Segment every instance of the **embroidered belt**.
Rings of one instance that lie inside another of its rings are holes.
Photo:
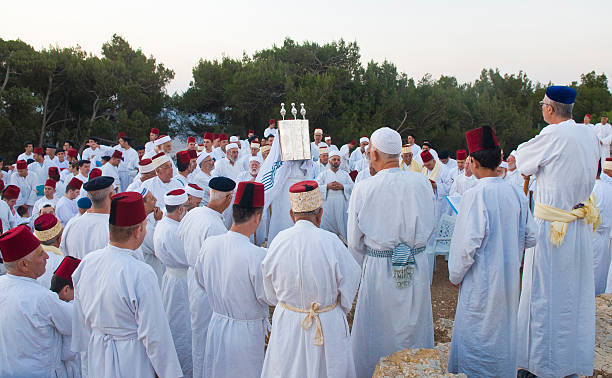
[[[425,247],[412,248],[400,242],[393,250],[377,250],[366,246],[366,255],[379,258],[392,258],[393,276],[396,281],[397,287],[401,289],[410,285],[413,277],[416,264],[415,256],[421,253],[425,250]]]

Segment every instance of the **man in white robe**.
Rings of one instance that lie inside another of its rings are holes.
[[[607,114],[604,113],[601,117],[601,122],[595,125],[594,129],[600,142],[601,159],[602,163],[606,158],[610,157],[610,146],[612,142],[612,125],[608,123],[608,119]]]
[[[58,219],[52,214],[44,214],[34,219],[34,233],[41,243],[41,245],[49,257],[46,262],[46,268],[44,274],[37,278],[37,281],[47,289],[51,288],[51,281],[54,272],[62,262],[64,256],[61,250],[58,248],[61,242],[62,226]]]
[[[15,217],[15,204],[17,199],[19,195],[20,190],[17,186],[13,185],[8,185],[2,192],[2,200],[0,200],[0,226],[2,227],[2,231],[5,232],[14,227]]]
[[[226,177],[235,182],[242,171],[241,165],[238,162],[238,145],[234,143],[231,143],[226,146],[226,158],[215,161],[215,168],[213,172],[213,177]],[[226,228],[230,227],[232,223],[231,207],[229,206],[223,214],[224,221]]]
[[[348,142],[348,143],[341,146],[340,151],[339,149],[341,156],[342,160],[341,165],[341,169],[346,171],[350,171],[349,166],[349,162],[351,150],[355,147],[356,143],[355,139]]]
[[[446,165],[435,159],[428,149],[421,152],[421,158],[423,162],[422,174],[431,181],[430,182],[436,197],[435,210],[437,225],[442,215],[449,213],[450,207],[445,197],[450,194],[450,188],[453,182],[451,171]],[[432,242],[435,235],[432,235]]]
[[[126,192],[113,196],[109,218],[110,241],[105,248],[92,252],[85,256],[72,276],[75,287],[72,351],[86,351],[89,377],[181,377],[182,373],[175,349],[154,271],[144,262],[136,251],[144,239],[146,228],[145,224],[146,214],[142,196],[134,192]]]
[[[472,173],[470,163],[466,163],[464,167],[463,174],[457,175],[453,181],[449,193],[450,196],[461,196],[468,190],[478,184],[478,180]]]
[[[608,279],[608,272],[610,268],[612,259],[610,247],[610,237],[612,229],[612,185],[600,178],[599,168],[597,178],[593,191],[601,218],[601,222],[596,231],[593,237],[594,258],[593,262],[594,270],[595,294],[596,296],[605,292]],[[603,169],[612,174],[612,158],[606,158],[603,164]],[[606,173],[602,177],[609,177]]]
[[[317,180],[321,192],[323,203],[322,205],[323,213],[321,228],[341,236],[346,242],[347,232],[347,215],[348,205],[354,183],[347,172],[340,169],[341,159],[339,151],[331,151],[329,161],[330,167],[319,174]]]
[[[45,183],[44,190],[44,195],[36,201],[33,207],[32,212],[32,218],[35,219],[39,214],[41,209],[46,205],[50,205],[54,208],[56,207],[57,201],[55,197],[56,189],[56,185],[57,185],[55,181],[51,179],[47,179]]]
[[[402,171],[408,171],[420,173],[422,170],[422,166],[414,157],[411,146],[407,145],[403,145],[402,150],[401,158],[400,167]],[[369,171],[369,160],[367,167]]]
[[[157,128],[152,128],[149,135],[149,140],[145,145],[145,158],[150,158],[154,156],[157,153],[155,147],[155,141],[158,137],[160,133],[159,129]]]
[[[318,128],[314,129],[313,138],[314,140],[310,143],[310,147],[312,159],[316,163],[319,159],[319,151],[320,145],[325,142],[322,141],[323,133],[322,129]],[[322,147],[327,147],[327,145],[326,145]]]
[[[324,171],[328,169],[329,169],[329,149],[326,147],[323,147],[319,148],[319,158],[317,162],[313,164],[313,179],[315,179]]]
[[[178,228],[178,237],[183,243],[185,254],[189,267],[187,273],[187,279],[192,336],[192,347],[193,377],[204,377],[203,369],[208,327],[212,313],[206,292],[195,280],[194,267],[201,252],[202,245],[208,237],[225,233],[227,229],[223,222],[222,214],[231,203],[235,184],[232,180],[224,177],[214,177],[209,181],[210,199],[207,206],[196,208],[189,212],[181,221]]]
[[[212,172],[214,169],[214,161],[211,153],[203,151],[198,157],[196,163],[197,165],[196,172],[193,177],[194,183],[204,189],[204,196],[202,200],[202,206],[207,206],[209,199],[209,182],[212,177]]]
[[[543,117],[548,124],[536,137],[520,145],[516,154],[517,166],[522,175],[537,175],[537,188],[534,193],[536,223],[538,227],[537,244],[534,250],[525,251],[522,286],[518,317],[518,366],[533,374],[545,377],[551,376],[560,377],[575,374],[592,375],[595,337],[595,316],[593,262],[593,223],[598,218],[589,199],[595,183],[597,164],[599,157],[599,142],[595,133],[586,126],[578,125],[570,118],[576,91],[568,87],[549,87],[541,104]],[[580,217],[589,216],[569,223],[549,221],[558,218],[550,215],[556,209],[570,213],[576,205]],[[551,233],[551,223],[556,228]]]
[[[434,202],[430,183],[422,174],[402,171],[399,167],[399,157],[402,147],[401,136],[395,131],[386,127],[377,130],[372,134],[370,152],[371,166],[376,174],[354,186],[349,204],[348,217],[348,249],[363,268],[352,331],[351,340],[358,377],[371,377],[378,360],[404,348],[433,348],[433,321],[430,294],[429,267],[426,253],[422,253],[434,228],[435,222]]]
[[[116,194],[120,189],[121,185],[119,175],[119,167],[123,155],[121,151],[115,150],[112,155],[110,160],[101,168],[102,172],[102,176],[106,176],[114,178],[113,186]]]
[[[462,198],[451,243],[448,266],[450,283],[459,287],[459,295],[454,322],[448,369],[452,373],[463,373],[470,377],[515,377],[516,371],[517,319],[521,265],[524,249],[536,245],[536,227],[529,209],[526,196],[518,189],[497,176],[496,169],[501,159],[501,151],[490,126],[468,131],[466,137],[470,153],[470,160],[479,184],[465,194]]]
[[[71,220],[64,227],[60,248],[65,254],[82,259],[89,253],[95,250],[103,248],[109,242],[108,224],[113,186],[112,188],[113,179],[105,176],[101,176],[87,182],[84,186],[88,189],[88,196],[92,203],[92,207],[82,215]]]
[[[151,159],[146,158],[141,160],[138,164],[138,173],[131,184],[129,185],[125,191],[129,191],[140,192],[142,184],[147,180],[156,176],[155,167],[154,167]]]
[[[27,165],[28,170],[36,175],[37,179],[36,185],[40,185],[44,184],[44,182],[47,176],[47,172],[44,165],[45,161],[45,155],[44,151],[42,147],[35,147],[33,156],[35,161]]]
[[[17,161],[16,165],[17,173],[10,176],[9,185],[14,185],[20,188],[20,193],[16,203],[16,207],[23,205],[32,207],[35,203],[37,199],[36,186],[39,185],[39,178],[36,173],[32,172],[24,161]],[[44,179],[42,183],[44,185]]]
[[[77,178],[72,178],[66,187],[65,192],[62,197],[58,200],[55,212],[58,218],[65,227],[71,219],[78,215],[78,208],[76,203],[79,197],[80,192],[83,183]]]
[[[162,300],[168,319],[174,343],[184,376],[192,377],[192,363],[191,328],[187,281],[187,271],[188,265],[186,259],[182,241],[178,237],[178,224],[186,213],[185,204],[189,198],[184,189],[176,189],[167,193],[164,200],[166,209],[165,215],[156,225],[153,238],[155,251],[155,255],[165,266],[161,287]]]
[[[62,336],[72,335],[72,316],[69,305],[61,301],[56,294],[39,284],[36,279],[44,273],[47,255],[37,239],[26,226],[20,226],[4,233],[0,239],[0,248],[8,274],[0,276],[0,325],[3,329],[0,333],[0,377],[65,377],[65,369],[61,360]]]
[[[162,152],[153,157],[152,161],[156,174],[156,176],[149,179],[142,183],[141,188],[145,188],[150,191],[151,191],[157,202],[156,206],[161,209],[165,209],[164,198],[165,194],[171,190],[184,188],[184,185],[179,182],[174,176],[173,166],[169,155]]]
[[[408,134],[407,139],[407,144],[411,149],[413,154],[413,158],[420,164],[422,165],[422,161],[421,160],[420,155],[422,151],[420,146],[419,145],[415,143],[415,135],[413,134]]]
[[[265,294],[268,302],[276,305],[273,317],[271,334],[264,362],[262,377],[355,377],[355,369],[346,314],[351,310],[360,275],[359,267],[337,236],[319,228],[323,214],[321,195],[316,181],[303,181],[290,187],[291,216],[296,225],[280,232],[272,242],[262,264]]]
[[[204,362],[204,377],[245,377],[260,378],[264,359],[265,339],[269,326],[269,309],[265,296],[261,265],[267,251],[252,244],[249,239],[257,228],[262,217],[264,202],[264,185],[256,182],[239,182],[233,207],[233,225],[228,233],[209,237],[204,242],[194,268],[197,282],[206,291],[212,311],[212,316],[208,328]]]
[[[359,139],[359,147],[357,148],[351,153],[349,161],[349,167],[350,171],[357,169],[357,163],[360,161],[365,159],[366,149],[369,143],[369,137],[364,136]]]
[[[137,151],[130,146],[131,138],[124,136],[119,138],[119,142],[122,154],[122,158],[118,168],[120,183],[119,192],[124,192],[131,183],[138,172],[139,160]]]

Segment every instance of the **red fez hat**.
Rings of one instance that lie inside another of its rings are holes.
[[[483,150],[493,148],[499,145],[494,131],[490,126],[486,126],[479,128],[470,130],[465,134],[468,147],[470,154]]]
[[[146,219],[146,213],[143,198],[141,194],[136,192],[125,192],[115,195],[111,199],[111,206],[109,222],[112,225],[120,227],[128,227],[140,224]]]
[[[3,194],[3,198],[10,200],[18,198],[20,193],[20,189],[18,186],[14,185],[8,185],[4,190]]]
[[[248,132],[249,133],[253,133],[254,135],[255,131],[253,129],[249,129]]]
[[[350,172],[349,175],[353,182],[355,182],[356,178],[358,174],[358,171],[356,170],[354,170]]]
[[[221,134],[219,134],[218,137],[220,141],[226,140],[228,139],[227,134],[223,133]]]
[[[152,159],[146,158],[141,160],[140,159],[139,165],[141,166],[145,166],[152,163]]]
[[[205,134],[204,132],[203,139],[205,140],[209,140],[211,141],[215,139],[215,135],[213,133],[207,132]]]
[[[119,132],[118,135],[118,139],[126,137],[127,134],[124,132]]]
[[[274,125],[276,121],[274,120],[276,119],[270,119],[269,121],[269,125]]]
[[[187,142],[188,143],[195,143],[196,141],[195,137],[188,137]]]
[[[0,191],[1,193],[4,189],[5,185],[4,186],[4,181],[2,180],[0,180]],[[1,224],[0,227],[0,232],[2,232],[1,228]]]
[[[77,158],[78,156],[78,152],[77,150],[73,148],[69,148],[67,152],[67,154],[70,158],[71,157]]]
[[[219,135],[221,134],[213,134],[213,140],[219,139]]]
[[[16,167],[18,170],[27,169],[28,167],[27,162],[24,160],[18,160],[16,163]]]
[[[97,177],[98,177],[102,176],[102,172],[101,169],[97,168],[95,168],[91,170],[89,174],[89,180],[91,180]]]
[[[351,140],[349,143],[349,144],[356,145],[356,141],[355,140]]]
[[[59,167],[49,167],[48,170],[48,176],[53,177],[58,177],[60,173],[58,172],[60,172],[58,168]]]
[[[72,285],[72,275],[82,260],[71,256],[65,256],[64,258],[56,270],[55,269],[54,275],[65,280],[70,282]]]
[[[150,132],[152,134],[160,135],[159,134],[160,132],[158,128],[152,128]]]
[[[75,177],[73,177],[67,186],[69,188],[76,190],[81,189],[83,182],[79,179]]]
[[[466,160],[467,158],[467,152],[464,150],[457,150],[456,153],[456,160]]]
[[[429,150],[424,150],[426,151],[422,151],[420,155],[423,162],[424,163],[425,163],[433,159],[433,157]]]
[[[0,248],[4,261],[9,262],[16,261],[26,256],[36,249],[40,245],[40,241],[37,239],[26,225],[20,225],[0,235]]]
[[[247,208],[258,208],[264,206],[264,184],[257,182],[249,182],[239,182],[236,192],[234,204],[240,207]]]
[[[116,158],[121,159],[122,157],[122,152],[118,150],[115,150],[112,155],[112,158]]]
[[[36,147],[33,149],[33,153],[41,155],[44,155],[44,151],[42,147]]]
[[[585,114],[585,117],[589,117],[590,119],[591,115],[592,114]]]
[[[51,214],[43,214],[38,217],[34,222],[35,236],[40,240],[44,242],[52,239],[58,236],[62,231],[62,226],[58,219],[55,215]]]
[[[189,163],[190,159],[190,156],[188,152],[186,151],[180,151],[176,153],[177,159],[181,162],[179,163],[185,164]]]
[[[52,179],[47,179],[44,186],[52,187],[54,190],[56,187],[56,182]]]
[[[604,160],[606,161],[612,161],[612,157],[609,157]]]
[[[291,193],[301,193],[311,191],[317,188],[318,188],[318,184],[316,181],[312,180],[306,180],[297,183],[290,186],[289,191]]]
[[[197,159],[198,155],[197,157],[197,151],[195,150],[190,150],[186,151],[188,152],[190,159]]]

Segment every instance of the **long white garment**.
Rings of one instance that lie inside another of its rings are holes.
[[[610,146],[612,142],[612,126],[608,123],[604,124],[599,123],[594,126],[594,129],[600,142],[601,142],[600,146],[600,150],[602,162],[608,157],[610,156]]]
[[[182,375],[162,301],[155,274],[149,266],[138,259],[138,254],[133,250],[117,248],[108,244],[105,248],[89,253],[81,262],[72,276],[75,290],[72,347],[73,351],[87,351],[89,377],[154,377],[156,373],[160,377],[178,377]]]
[[[350,347],[350,336],[346,315],[351,309],[359,281],[359,267],[340,240],[333,234],[318,228],[312,223],[306,220],[298,220],[294,226],[279,233],[272,243],[262,265],[264,284],[267,301],[272,304],[283,303],[302,310],[310,310],[313,303],[319,303],[322,309],[337,303],[336,307],[330,311],[319,314],[324,342],[322,346],[314,346],[315,320],[311,328],[304,330],[301,325],[307,314],[291,311],[277,304],[273,317],[271,334],[265,358],[262,377],[355,377],[353,353]]]
[[[187,272],[187,279],[192,336],[192,347],[193,377],[199,378],[204,376],[203,369],[208,326],[211,318],[212,312],[206,291],[197,283],[193,269],[200,254],[202,245],[208,237],[225,233],[227,232],[221,214],[207,207],[201,207],[190,210],[181,221],[178,228],[178,237],[183,243],[185,254],[189,268]]]
[[[77,203],[77,199],[69,199],[64,195],[57,201],[57,205],[55,211],[56,216],[62,225],[66,226],[69,221],[73,218],[79,214]]]
[[[145,144],[145,157],[143,158],[150,158],[156,154],[154,142],[153,142],[150,141]]]
[[[323,210],[323,215],[321,223],[321,228],[341,236],[346,240],[347,234],[347,228],[346,230],[348,204],[354,184],[352,180],[347,172],[339,169],[336,173],[332,169],[327,169],[320,173],[317,179],[323,202],[322,206]],[[343,185],[343,190],[335,190],[327,189],[327,185],[334,181]]]
[[[411,248],[425,247],[435,225],[434,200],[429,181],[420,173],[402,171],[398,168],[380,170],[373,176],[355,185],[349,204],[348,217],[348,238],[349,250],[362,266],[362,275],[352,331],[352,345],[358,377],[371,377],[379,358],[405,348],[433,348],[433,323],[429,279],[429,267],[426,253],[417,253],[412,282],[408,287],[398,288],[394,278],[391,259],[366,255],[366,246],[375,250],[390,250],[402,243]]]
[[[159,177],[155,176],[143,182],[140,189],[146,188],[152,192],[156,199],[156,206],[163,210],[165,213],[165,207],[164,196],[170,191],[177,189],[183,189],[184,185],[179,182],[176,178],[172,177],[168,183],[164,183]]]
[[[2,229],[2,232],[5,232],[12,228],[11,223],[11,221],[13,217],[10,207],[6,202],[5,200],[0,199],[0,225]]]
[[[55,198],[49,199],[44,196],[43,196],[37,200],[34,205],[32,211],[31,216],[32,214],[32,219],[35,220],[39,215],[40,210],[46,205],[50,205],[55,208],[57,204],[58,200],[58,199]]]
[[[593,256],[595,291],[596,296],[605,292],[608,279],[608,273],[612,259],[610,247],[610,234],[612,230],[612,185],[602,180],[596,180],[593,191],[601,217],[601,223],[597,229],[593,237],[593,247],[594,251]]]
[[[72,314],[68,304],[59,300],[58,296],[53,292],[45,288],[34,279],[7,274],[0,277],[0,324],[2,328],[0,335],[0,377],[65,377],[65,370],[61,359],[62,341],[62,335],[72,335]]]
[[[131,184],[138,171],[137,172],[139,161],[138,154],[135,149],[130,147],[129,149],[122,149],[123,157],[122,155],[122,160],[118,168],[118,170],[120,181],[120,192],[126,191],[128,186]]]
[[[138,251],[142,254],[144,262],[151,266],[155,272],[158,279],[158,283],[160,288],[161,288],[163,276],[165,271],[165,267],[163,263],[156,257],[155,253],[154,240],[154,236],[157,223],[154,217],[153,213],[147,215],[146,222],[146,227],[147,233],[143,242]]]
[[[73,219],[64,226],[60,248],[65,254],[82,259],[89,253],[95,250],[103,248],[109,241],[109,214],[103,214],[86,212],[82,215]]]
[[[365,150],[362,152],[360,147],[358,147],[350,154],[349,163],[349,167],[351,171],[357,169],[356,166],[357,163],[362,160],[365,159]]]
[[[550,222],[535,218],[538,227],[537,246],[532,250],[527,250],[525,254],[521,294],[518,317],[518,365],[538,376],[567,376],[573,374],[592,375],[595,335],[594,271],[593,266],[592,226],[582,219],[569,223],[563,243],[559,246],[553,246],[549,239]],[[569,211],[577,204],[587,201],[593,190],[599,156],[598,141],[594,132],[587,127],[578,125],[571,119],[560,123],[547,126],[534,138],[520,145],[516,152],[517,167],[523,175],[537,175],[537,188],[534,193],[534,201]]]
[[[32,173],[35,174],[35,186],[38,185],[43,185],[48,175],[48,171],[45,171],[44,164],[45,163],[41,164],[37,162],[33,162],[33,163],[28,164],[28,175]],[[11,177],[16,175],[15,171],[11,176]]]
[[[508,169],[506,176],[503,178],[507,181],[521,190],[523,190],[524,180],[518,169],[513,170],[515,171],[509,171]]]
[[[182,241],[178,237],[178,222],[166,216],[156,224],[154,237],[155,255],[166,267],[161,284],[162,301],[165,309],[176,350],[184,377],[192,377],[192,340],[187,281],[187,270],[188,266],[185,255]]]
[[[107,163],[103,165],[101,169],[103,177],[104,176],[108,176],[114,178],[113,187],[117,191],[120,187],[120,183],[118,167],[113,166],[110,162],[107,162]]]
[[[32,159],[33,161],[34,157],[33,153],[27,154],[24,152],[19,155],[16,160],[23,160],[27,162],[27,160]]]
[[[226,177],[231,179],[235,181],[242,170],[241,165],[237,162],[232,165],[229,159],[221,159],[215,162],[215,168],[213,172],[212,172],[214,177]]]
[[[63,260],[64,256],[62,255],[60,250],[52,246],[48,246],[42,245],[48,256],[45,267],[45,273],[36,279],[45,289],[50,289],[52,277],[55,271]]]
[[[438,175],[432,180],[436,182],[435,196],[436,196],[435,210],[436,218],[436,225],[443,214],[448,214],[450,210],[450,206],[445,197],[449,195],[451,187],[453,183],[453,178],[451,172],[447,166],[438,161],[436,163],[439,167]],[[434,172],[435,168],[427,171],[426,177],[431,180],[431,174]]]
[[[356,184],[365,179],[369,177],[371,177],[370,171],[371,170],[367,169],[359,172],[355,180],[355,184]]]
[[[71,342],[72,338],[71,335],[62,335],[61,358],[62,362],[64,366],[67,378],[82,378],[82,373],[81,358],[80,353],[76,352],[72,352],[71,347]],[[65,303],[69,306],[68,309],[72,319],[73,312],[74,314],[73,301]]]
[[[478,183],[478,179],[476,179],[474,175],[470,176],[465,176],[465,174],[460,174],[462,175],[457,175],[453,182],[450,189],[449,194],[451,196],[463,195],[467,190],[473,187]]]
[[[216,162],[221,160],[226,159],[227,154],[226,153],[221,147],[216,147],[215,149],[214,147],[212,154],[213,154],[213,158],[215,161]]]
[[[204,377],[248,377],[259,378],[261,374],[264,358],[264,350],[265,338],[269,324],[269,310],[265,297],[261,265],[267,251],[252,244],[247,236],[229,230],[226,234],[210,237],[203,242],[202,253],[198,256],[195,268],[195,279],[207,293],[212,312],[207,335],[204,363]]]
[[[416,144],[413,144],[410,146],[413,154],[413,159],[415,159],[418,163],[422,165],[423,163],[421,158],[420,155],[422,151],[421,147],[420,146]]]
[[[37,200],[36,187],[39,183],[38,182],[39,180],[37,175],[32,172],[28,172],[27,176],[23,177],[18,174],[11,175],[10,181],[10,185],[15,185],[19,187],[20,191],[19,196],[15,204],[15,208],[22,205],[26,205],[33,206]]]
[[[197,172],[193,177],[193,182],[201,188],[202,188],[204,192],[204,196],[202,200],[201,206],[207,206],[210,198],[209,186],[209,182],[212,177],[211,175],[207,174],[200,169],[199,168]]]
[[[466,193],[462,198],[452,238],[448,265],[450,282],[460,287],[451,345],[448,371],[454,373],[464,373],[469,377],[516,377],[516,349],[517,327],[516,314],[518,310],[520,273],[523,250],[536,244],[536,225],[529,210],[526,196],[517,188],[498,177],[478,179],[478,185]]]
[[[341,156],[341,164],[340,169],[347,171],[349,171],[349,170],[350,149],[348,144],[346,144],[341,147],[339,151]]]

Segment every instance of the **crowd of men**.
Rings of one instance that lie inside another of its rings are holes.
[[[466,132],[467,150],[437,152],[428,140],[417,146],[413,135],[407,135],[406,144],[395,130],[384,127],[338,148],[320,128],[314,130],[309,159],[282,162],[277,123],[272,119],[260,139],[251,129],[246,139],[205,132],[201,143],[189,136],[186,147],[173,154],[179,143],[153,129],[146,145],[133,148],[127,134],[119,133],[117,146],[104,146],[93,136],[80,153],[69,140],[62,146],[33,147],[29,142],[15,164],[1,169],[0,235],[0,377],[371,377],[380,358],[405,348],[433,348],[434,340],[429,259],[442,217],[452,216],[455,220],[448,261],[450,282],[459,289],[448,371],[475,377],[557,377],[592,374],[595,336],[595,295],[612,291],[611,253],[612,209],[612,128],[604,116],[598,125],[576,123],[571,117],[576,94],[570,87],[549,86],[541,103],[543,118],[550,125],[505,157],[492,127],[485,126]],[[357,298],[352,329],[346,319]],[[270,323],[269,306],[275,307]]]

